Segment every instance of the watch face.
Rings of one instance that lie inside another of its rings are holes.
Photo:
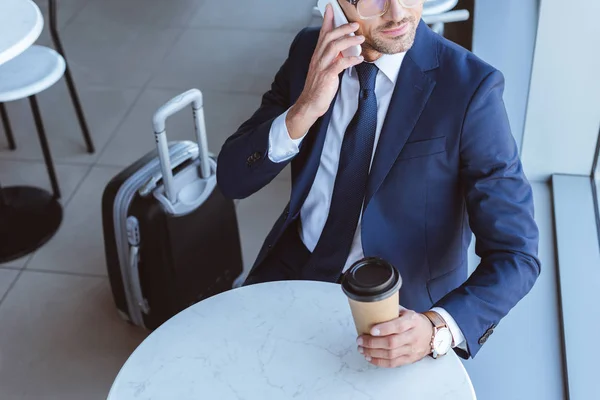
[[[451,348],[453,339],[450,330],[447,328],[441,328],[437,333],[434,338],[433,347],[436,352],[441,355],[446,355]]]

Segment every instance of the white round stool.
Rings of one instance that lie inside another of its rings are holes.
[[[66,66],[64,59],[54,50],[46,47],[34,45],[15,58],[0,66],[0,103],[29,98],[44,157],[55,196],[60,198],[60,191],[44,129],[37,101],[36,95],[52,86],[63,76]],[[6,132],[9,137],[9,142],[14,144],[10,127]]]
[[[44,244],[55,234],[62,220],[62,208],[58,200],[61,195],[37,100],[36,95],[52,86],[64,75],[89,154],[95,151],[75,86],[64,57],[64,51],[57,31],[57,11],[56,0],[48,0],[50,25],[50,33],[57,51],[43,46],[32,46],[0,65],[0,114],[10,149],[14,150],[16,145],[5,107],[4,102],[28,98],[32,111],[45,162],[50,178],[53,194],[39,188],[23,186],[0,188],[0,262],[8,262],[30,253]],[[37,16],[42,17],[34,2],[29,3],[37,12]],[[35,26],[43,25],[43,20]],[[38,33],[41,28],[33,31]]]
[[[0,66],[0,102],[6,102],[25,98],[39,93],[50,87],[55,83],[63,76],[66,65],[62,56],[52,49],[43,46],[33,45],[15,58]]]
[[[66,66],[64,59],[54,50],[41,46],[32,46],[23,53],[0,66],[0,103],[28,98],[35,121],[37,131],[54,193],[52,194],[40,188],[24,186],[0,188],[0,211],[4,227],[2,248],[0,259],[6,261],[22,256],[38,248],[50,239],[59,227],[62,220],[62,208],[58,200],[60,192],[56,175],[44,129],[42,122],[36,95],[55,84],[63,76]],[[3,120],[10,147],[14,148],[14,141],[4,106],[0,104]]]

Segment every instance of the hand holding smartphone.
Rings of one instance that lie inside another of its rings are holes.
[[[357,23],[346,23],[336,27],[336,20],[334,16],[336,5],[345,21],[345,16],[336,0],[331,1],[335,2],[335,6],[329,3],[330,0],[320,0],[318,4],[324,8],[324,19],[316,47],[311,60],[303,91],[293,106],[289,109],[286,119],[286,125],[291,138],[296,139],[303,137],[316,121],[327,112],[337,93],[340,81],[339,75],[345,70],[363,62],[364,58],[360,54],[361,45],[366,38],[353,34],[360,28]]]
[[[330,4],[333,10],[334,16],[334,24],[336,28],[349,23],[340,5],[339,4],[338,0],[319,0],[317,6],[323,17],[325,17],[326,6]],[[356,46],[353,46],[349,48],[342,51],[343,57],[359,56],[361,55],[362,49],[360,45]],[[355,36],[355,33],[351,33],[347,36]]]

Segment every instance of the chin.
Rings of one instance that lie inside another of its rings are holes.
[[[374,49],[380,53],[389,55],[394,54],[402,53],[407,51],[413,46],[414,40],[406,40],[406,37],[401,37],[396,40],[388,40],[377,42],[375,44]]]
[[[375,38],[374,42],[372,47],[378,52],[382,54],[395,54],[402,53],[407,51],[413,46],[416,34],[416,31],[411,31],[402,36],[394,38],[385,38],[381,37]]]

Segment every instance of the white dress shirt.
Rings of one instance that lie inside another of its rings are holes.
[[[301,226],[299,233],[304,244],[310,251],[314,251],[328,217],[339,161],[344,134],[358,108],[360,85],[356,70],[352,67],[345,71],[328,128],[318,170],[309,193],[301,209]],[[379,69],[376,81],[375,91],[378,107],[375,140],[371,162],[375,153],[382,128],[395,87],[399,72],[406,53],[384,55],[374,62]],[[300,144],[304,137],[295,140],[290,137],[286,124],[287,111],[273,121],[270,133],[268,155],[271,161],[278,163],[286,161],[298,154]],[[355,233],[349,256],[344,267],[344,272],[355,262],[364,257],[361,233],[362,213]],[[443,308],[434,308],[446,322],[453,336],[455,345],[466,350],[464,335],[452,317]]]

